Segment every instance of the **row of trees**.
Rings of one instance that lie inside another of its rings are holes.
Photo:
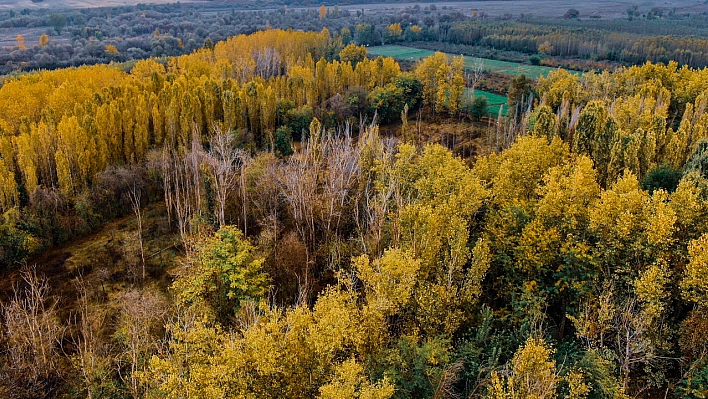
[[[398,120],[405,107],[410,113],[425,105],[438,112],[455,114],[460,111],[464,82],[461,57],[451,60],[441,53],[424,62],[414,73],[402,73],[398,64],[391,58],[367,59],[365,48],[350,45],[337,54],[342,44],[327,32],[305,33],[271,30],[247,36],[238,36],[191,55],[174,58],[164,65],[153,60],[141,61],[128,74],[110,66],[94,66],[28,75],[6,82],[2,89],[0,152],[2,182],[0,208],[4,211],[28,205],[37,190],[54,190],[70,201],[91,190],[98,176],[111,165],[135,165],[144,162],[150,150],[166,146],[172,150],[190,148],[194,134],[205,144],[214,131],[231,131],[235,141],[249,151],[269,149],[283,156],[291,153],[291,136],[299,140],[308,130],[313,117],[318,117],[328,129],[373,118],[378,113],[383,121]]]
[[[587,25],[558,27],[544,22],[536,23],[532,20],[520,22],[496,22],[476,20],[471,20],[455,24],[442,36],[440,40],[463,44],[494,48],[500,50],[523,52],[529,54],[541,54],[566,58],[588,58],[613,61],[623,64],[641,64],[647,61],[667,63],[673,61],[696,68],[704,67],[708,61],[705,50],[707,42],[699,36],[675,36],[668,33],[652,34],[652,28],[645,26],[645,31],[639,32],[597,28]]]
[[[231,36],[273,28],[319,31],[326,28],[341,35],[343,44],[377,45],[401,42],[447,43],[470,46],[463,51],[472,55],[486,54],[492,58],[515,60],[521,52],[524,59],[537,54],[553,58],[545,61],[550,65],[578,65],[578,59],[627,64],[640,64],[646,61],[666,63],[671,60],[694,67],[706,66],[705,41],[701,39],[708,31],[705,16],[671,16],[667,19],[581,21],[577,19],[534,19],[521,15],[518,22],[505,18],[490,20],[484,12],[474,12],[471,18],[458,11],[433,5],[422,7],[418,5],[374,12],[354,11],[335,6],[305,9],[239,10],[237,5],[210,4],[208,8],[186,4],[170,4],[127,7],[68,10],[62,15],[43,10],[28,10],[20,15],[13,13],[0,13],[0,29],[31,28],[35,31],[21,32],[26,39],[24,44],[0,49],[0,74],[20,70],[51,69],[62,67],[188,54],[206,45],[210,46]],[[43,45],[36,28],[46,27],[49,45]]]

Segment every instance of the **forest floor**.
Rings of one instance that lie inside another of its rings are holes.
[[[168,228],[165,206],[162,202],[152,204],[143,209],[143,238],[147,277],[144,283],[140,281],[142,272],[137,234],[137,217],[132,214],[119,218],[104,225],[94,232],[73,240],[63,245],[48,249],[29,259],[26,267],[36,268],[37,274],[47,278],[51,294],[59,298],[59,313],[61,318],[68,318],[70,311],[74,309],[78,293],[76,285],[77,278],[81,278],[88,285],[101,292],[106,297],[114,297],[132,287],[145,283],[158,286],[165,291],[170,282],[169,272],[174,266],[181,244],[180,237]],[[21,269],[4,269],[0,275],[0,302],[6,303],[12,298],[15,287],[22,287]]]

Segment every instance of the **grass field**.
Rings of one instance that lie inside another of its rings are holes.
[[[496,117],[499,115],[500,107],[502,110],[502,116],[506,116],[508,111],[508,104],[507,106],[508,98],[505,96],[496,94],[479,90],[475,90],[473,95],[470,89],[465,89],[465,96],[472,96],[476,97],[480,96],[486,98],[488,102],[488,112],[491,117]]]
[[[486,71],[516,76],[523,74],[532,79],[536,79],[547,74],[556,69],[550,67],[529,65],[503,61],[481,58],[469,57],[465,56],[465,66],[471,68],[480,60],[483,64],[483,69]],[[394,45],[381,46],[369,47],[367,50],[370,55],[377,56],[391,57],[396,59],[417,61],[418,60],[433,55],[433,51],[426,50]],[[579,74],[581,72],[572,72]]]

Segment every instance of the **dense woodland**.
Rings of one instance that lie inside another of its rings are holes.
[[[704,397],[708,387],[708,70],[651,63],[579,77],[560,69],[535,84],[520,76],[510,84],[511,117],[495,121],[482,140],[491,150],[463,160],[441,144],[428,143],[418,128],[421,118],[457,118],[465,110],[463,60],[436,54],[404,73],[393,59],[368,59],[364,46],[348,45],[340,33],[269,30],[227,40],[166,62],[140,61],[128,72],[113,66],[92,66],[34,73],[7,79],[0,90],[0,254],[8,282],[1,288],[0,395],[4,397],[175,398],[625,398]],[[105,238],[75,242],[68,252],[51,249],[71,239],[95,233]],[[396,135],[381,135],[377,123],[396,122]]]
[[[447,6],[414,6],[377,12],[354,11],[333,5],[303,9],[272,3],[273,9],[263,9],[263,2],[258,3],[259,10],[244,10],[236,7],[253,7],[247,3],[235,5],[215,2],[199,5],[177,4],[71,10],[13,10],[0,12],[0,29],[17,38],[0,50],[0,72],[24,71],[120,61],[120,62],[186,54],[238,34],[248,34],[271,28],[317,31],[324,29],[341,34],[344,44],[376,45],[401,42],[424,46],[459,45],[455,53],[586,70],[622,65],[639,65],[647,61],[667,63],[672,60],[696,68],[704,67],[708,62],[706,35],[708,31],[708,15],[680,14],[668,9],[629,8],[626,19],[601,21],[569,9],[565,19],[532,17],[528,14],[490,17],[481,11],[468,15]]]

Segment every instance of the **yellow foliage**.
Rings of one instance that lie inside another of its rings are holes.
[[[115,45],[107,45],[105,49],[105,52],[112,55],[119,55],[119,52]]]
[[[529,337],[526,342],[514,355],[508,377],[504,378],[497,373],[492,373],[492,381],[488,390],[488,399],[539,399],[552,398],[556,396],[556,388],[558,381],[555,362],[552,358],[554,351],[540,338]]]
[[[331,382],[319,388],[320,393],[319,398],[324,399],[387,399],[393,396],[394,390],[394,386],[388,383],[386,379],[376,384],[371,384],[365,374],[362,366],[357,363],[353,358],[344,362],[336,368],[334,377]]]
[[[698,239],[691,241],[688,248],[690,258],[690,262],[686,267],[683,280],[681,282],[682,296],[687,300],[698,304],[705,308],[708,307],[708,234],[704,234]]]
[[[417,280],[420,262],[408,254],[397,249],[391,249],[386,251],[382,257],[371,262],[366,255],[353,259],[354,268],[359,272],[359,276],[366,286],[367,294],[367,304],[385,315],[391,315],[396,313],[406,306],[412,295],[414,286]]]

